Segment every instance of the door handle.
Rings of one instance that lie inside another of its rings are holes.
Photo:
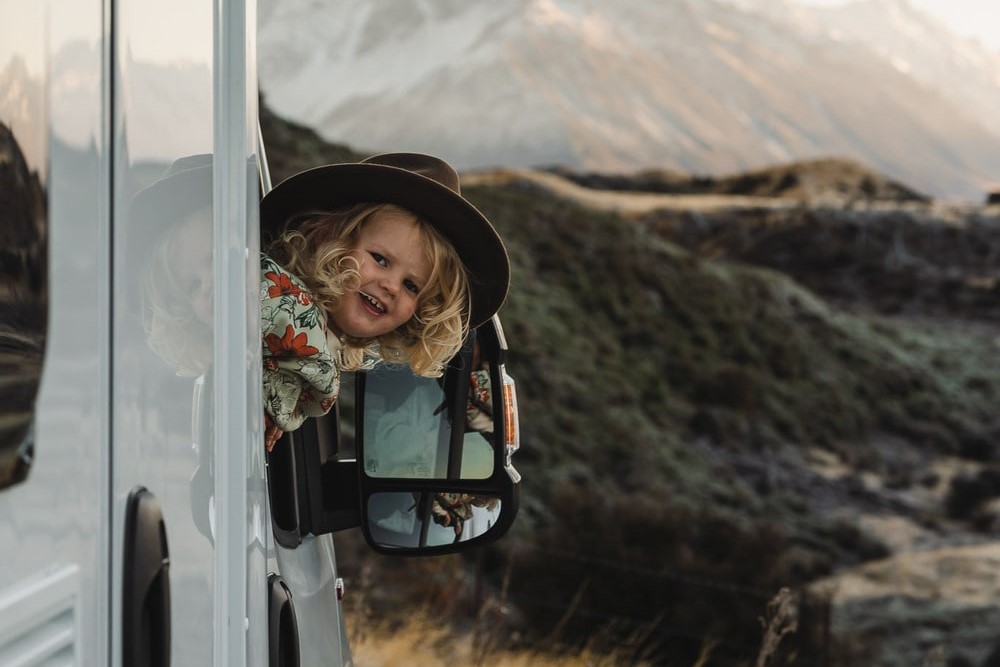
[[[268,610],[269,656],[269,667],[299,667],[299,641],[297,629],[297,624],[291,592],[280,576],[272,573],[268,578],[269,599]]]
[[[160,504],[146,488],[137,485],[130,494],[126,505],[123,571],[122,639],[122,663],[129,667],[167,667],[170,663],[171,634],[169,568],[169,555],[165,525]]]

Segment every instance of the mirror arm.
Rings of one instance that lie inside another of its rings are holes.
[[[298,430],[283,434],[273,451],[267,454],[267,473],[273,532],[278,543],[287,548],[295,548],[306,534],[320,535],[360,526],[358,466],[355,460],[338,461],[335,457],[336,443],[324,442],[339,435],[336,412],[322,417],[332,423],[321,424],[314,418],[308,419]]]
[[[420,494],[420,500],[417,509],[416,515],[422,518],[418,546],[423,547],[427,546],[429,537],[430,522],[431,514],[431,494],[424,492]]]
[[[459,479],[461,475],[466,425],[466,411],[469,399],[471,379],[473,351],[476,338],[478,334],[474,329],[467,338],[460,351],[458,369],[454,371],[456,375],[455,390],[450,411],[452,419],[448,460],[447,479]]]
[[[359,526],[361,522],[361,515],[359,505],[359,473],[357,461],[330,461],[322,464],[321,471],[323,506],[322,518],[318,525],[313,525],[313,534],[319,534],[338,531]]]

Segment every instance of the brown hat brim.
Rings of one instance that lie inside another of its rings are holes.
[[[344,163],[318,167],[298,173],[274,187],[261,201],[260,220],[262,239],[266,242],[280,234],[286,222],[293,217],[309,212],[330,210],[357,203],[390,203],[404,207],[423,217],[453,245],[465,266],[469,280],[471,295],[470,326],[479,326],[495,314],[504,303],[509,288],[510,268],[506,250],[499,236],[487,218],[459,194],[432,179],[405,169],[373,163]]]

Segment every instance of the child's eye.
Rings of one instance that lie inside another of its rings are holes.
[[[414,294],[418,294],[420,289],[418,285],[411,280],[408,279],[403,282],[405,288]]]
[[[377,264],[383,267],[387,266],[387,261],[385,257],[380,254],[376,252],[370,251],[370,254]]]

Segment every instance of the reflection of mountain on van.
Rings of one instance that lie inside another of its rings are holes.
[[[5,381],[0,383],[0,489],[26,476],[31,453],[29,438],[34,403],[40,381],[45,340],[47,311],[46,194],[37,174],[30,171],[16,137],[8,126],[0,121],[0,209],[2,216],[0,227],[0,364],[5,370]]]
[[[45,309],[46,237],[45,217],[46,213],[46,194],[38,174],[30,170],[14,134],[8,126],[0,121],[0,207],[3,217],[0,227],[0,250],[3,260],[0,266],[4,280],[0,288],[5,299],[37,300],[41,297],[42,313]]]

